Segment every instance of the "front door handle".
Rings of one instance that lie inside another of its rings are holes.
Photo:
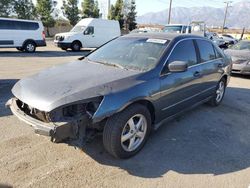
[[[200,77],[201,75],[202,74],[198,71],[197,71],[192,75],[195,77]]]

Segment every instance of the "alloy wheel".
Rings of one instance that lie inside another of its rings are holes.
[[[121,144],[124,150],[130,152],[134,151],[135,150],[140,146],[144,139],[146,135],[147,129],[147,121],[144,115],[140,114],[137,114],[128,120],[123,129],[121,136]]]

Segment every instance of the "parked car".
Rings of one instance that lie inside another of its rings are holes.
[[[1,18],[0,16],[0,48],[16,48],[20,51],[31,52],[35,52],[36,48],[37,47],[46,46],[44,29],[43,25],[41,21],[29,20],[14,19],[8,18]]]
[[[232,66],[232,73],[236,74],[249,75],[250,75],[250,41],[246,40],[242,40],[225,51],[226,54],[231,56],[232,58],[233,65]]]
[[[188,35],[181,35],[161,33],[153,34],[142,33],[122,36],[102,46],[81,60],[47,69],[33,76],[18,81],[11,91],[15,97],[9,100],[6,104],[17,117],[34,127],[36,133],[49,136],[55,141],[70,138],[76,138],[80,129],[84,129],[87,135],[90,129],[102,131],[104,146],[109,153],[118,158],[127,158],[136,154],[144,145],[152,129],[156,129],[172,118],[184,113],[189,109],[205,102],[209,102],[213,106],[218,106],[222,101],[230,76],[231,62],[217,46],[203,37]]]
[[[233,45],[237,43],[239,41],[237,39],[228,34],[223,34],[221,37],[226,43],[228,46],[231,45]]]
[[[227,44],[226,44],[225,40],[218,36],[218,34],[213,32],[206,32],[205,35],[205,37],[211,40],[218,46],[221,48],[227,48]]]
[[[74,51],[78,51],[82,48],[96,48],[102,45],[110,40],[115,38],[121,35],[120,27],[118,21],[112,20],[97,19],[91,18],[85,18],[87,19],[83,19],[78,23],[76,25],[70,32],[57,34],[55,37],[54,43],[59,47],[64,50],[66,50],[70,48]]]

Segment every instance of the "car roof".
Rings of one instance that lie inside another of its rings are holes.
[[[199,36],[198,35],[188,34],[183,34],[171,33],[167,33],[161,32],[163,33],[135,33],[122,36],[125,37],[133,37],[150,38],[154,38],[159,39],[170,40],[170,41],[174,39],[176,39],[180,40],[188,38],[202,39],[206,38],[205,39],[207,38]]]
[[[19,21],[30,22],[34,22],[41,23],[41,21],[39,20],[28,20],[22,19],[12,18],[8,18],[0,17],[0,20],[4,20],[13,21]]]

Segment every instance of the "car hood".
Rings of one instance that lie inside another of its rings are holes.
[[[225,53],[226,54],[231,56],[233,60],[234,59],[249,60],[250,60],[250,51],[248,50],[238,50],[228,49],[224,51]]]
[[[16,83],[12,90],[15,97],[32,107],[44,111],[48,112],[60,106],[83,100],[99,96],[104,96],[113,92],[116,92],[137,83],[135,77],[142,73],[135,71],[122,69],[83,60],[53,67],[45,70],[35,75],[21,80]]]

